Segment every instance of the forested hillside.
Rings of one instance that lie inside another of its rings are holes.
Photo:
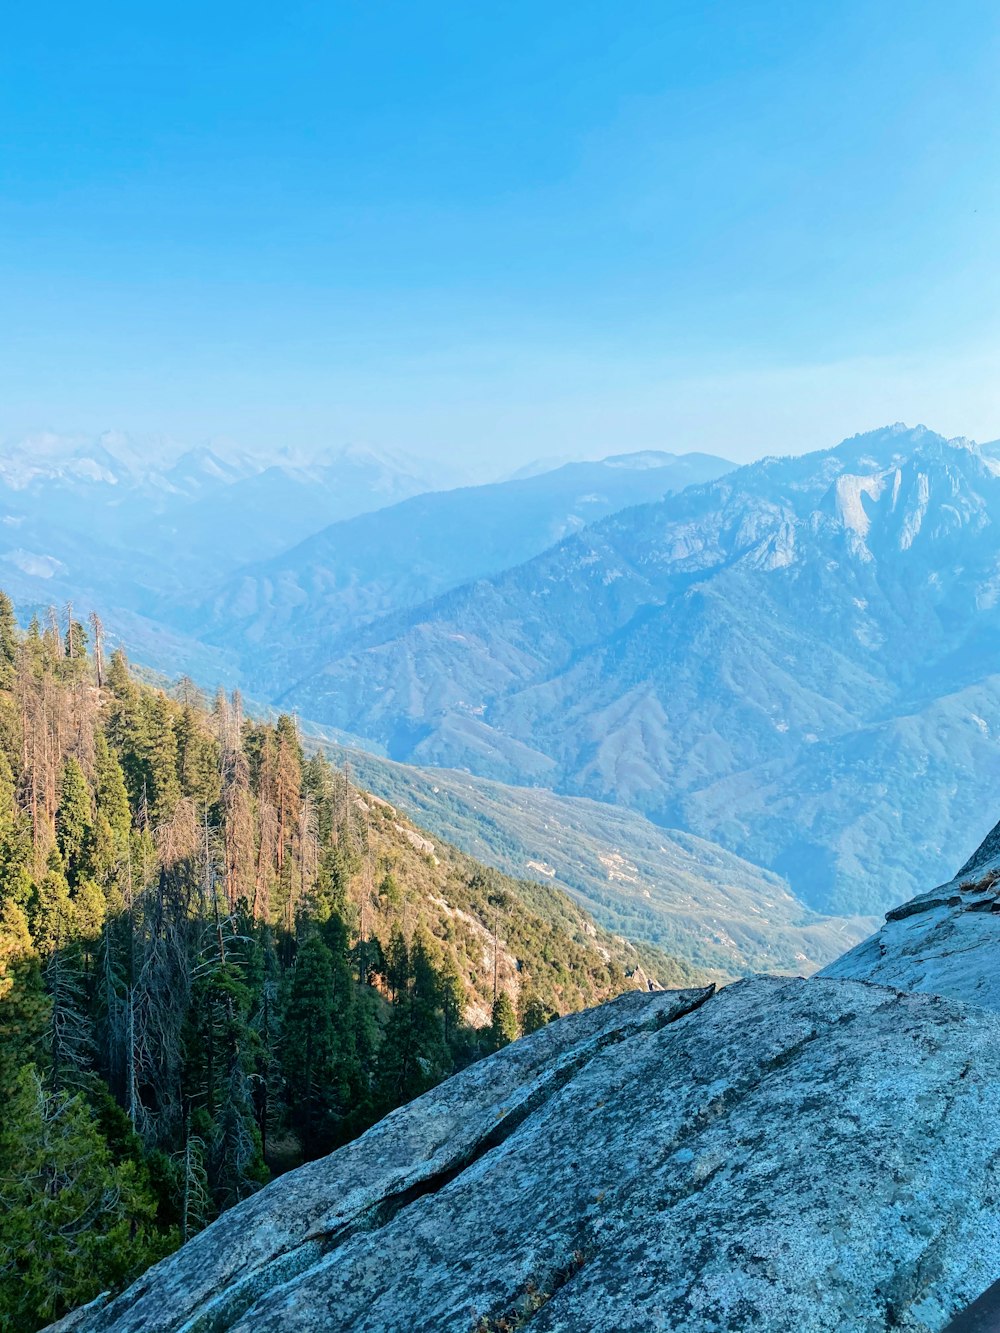
[[[651,951],[642,955],[599,929],[570,900],[539,885],[517,883],[429,840],[383,802],[361,793],[321,755],[305,756],[292,717],[265,724],[244,717],[239,698],[221,695],[207,708],[189,682],[168,693],[137,682],[120,651],[105,662],[99,621],[88,632],[71,614],[19,634],[9,600],[0,593],[0,1097],[0,1328],[30,1330],[108,1288],[117,1288],[278,1170],[329,1151],[456,1069],[561,1013],[646,982],[640,961],[662,981],[686,980],[690,973]]]
[[[336,763],[348,762],[363,786],[406,809],[420,825],[501,871],[565,889],[607,929],[658,946],[719,981],[756,972],[808,974],[878,928],[880,917],[827,917],[806,909],[780,878],[693,834],[652,824],[637,812],[603,802],[559,795],[544,788],[517,787],[447,769],[424,769],[402,764],[356,749],[327,744],[324,748]]]

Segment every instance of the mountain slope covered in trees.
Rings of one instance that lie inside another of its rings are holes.
[[[137,682],[120,651],[105,662],[100,637],[89,655],[84,626],[72,619],[17,633],[9,600],[0,596],[0,1098],[0,1326],[27,1331],[136,1273],[286,1166],[324,1153],[456,1069],[553,1017],[637,985],[686,979],[691,971],[651,949],[640,953],[599,929],[569,898],[537,884],[517,883],[428,838],[378,800],[357,790],[319,754],[306,757],[291,717],[264,724],[243,717],[239,699],[220,694],[208,709],[188,682],[171,695]]]
[[[874,912],[912,894],[917,884],[946,874],[948,841],[982,837],[979,814],[1000,775],[1000,692],[996,670],[1000,641],[1000,465],[972,444],[898,426],[846,441],[832,450],[753,464],[661,501],[612,515],[525,564],[364,628],[319,671],[286,692],[281,705],[375,743],[401,762],[469,769],[479,775],[627,804],[669,827],[687,828],[783,875],[808,905],[821,912]]]
[[[754,972],[809,973],[867,935],[879,925],[878,917],[824,917],[803,906],[781,878],[691,834],[655,825],[633,810],[583,798],[562,796],[542,788],[524,788],[445,769],[420,769],[348,747],[327,747],[338,763],[347,766],[361,784],[407,810],[421,825],[507,873],[566,888],[601,924],[634,940],[648,940],[721,980]]]

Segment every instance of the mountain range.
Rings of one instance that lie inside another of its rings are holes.
[[[802,457],[765,459],[653,503],[621,510],[567,537],[533,559],[327,641],[326,662],[314,671],[305,629],[302,678],[282,695],[282,704],[379,747],[392,758],[626,804],[662,824],[695,832],[783,875],[806,904],[821,912],[872,912],[912,892],[921,877],[943,875],[946,829],[973,840],[982,834],[975,812],[1000,775],[1000,678],[994,673],[1000,641],[1000,463],[972,443],[897,425]]]
[[[5,507],[0,548],[15,596],[38,605],[74,594],[96,605],[141,662],[241,687],[262,703],[280,705],[390,759],[611,804],[724,849],[778,876],[805,906],[822,915],[875,913],[945,871],[947,831],[972,841],[983,834],[975,812],[1000,775],[1000,557],[1000,466],[997,449],[898,425],[854,437],[831,449],[736,467],[712,456],[644,453],[568,465],[488,485],[428,491],[416,471],[353,453],[303,469],[288,455],[275,476],[237,453],[183,455],[154,478],[118,440],[78,450],[45,481],[21,462],[0,467]],[[88,532],[78,517],[98,492],[128,485],[136,505],[105,505]],[[325,498],[315,467],[325,468],[347,511]],[[299,508],[305,539],[281,517]],[[335,520],[315,529],[319,510]]]
[[[288,547],[324,525],[456,481],[450,469],[359,447],[310,453],[288,448],[261,457],[226,444],[182,450],[164,439],[138,440],[114,431],[94,438],[38,433],[0,447],[0,503],[3,509],[0,558],[27,578],[35,577],[39,596],[64,585],[103,593],[126,606],[148,610],[151,597],[204,582],[206,568],[215,574]],[[91,552],[86,562],[79,557],[81,547]]]
[[[161,612],[176,629],[237,657],[244,680],[257,692],[272,693],[309,670],[320,670],[360,627],[387,614],[414,607],[450,589],[515,567],[604,516],[725,474],[733,465],[712,455],[647,452],[578,463],[503,482],[428,493],[330,525],[273,559],[258,561],[194,597],[183,598]],[[238,486],[229,492],[241,502]]]
[[[155,669],[194,674],[201,679],[277,692],[287,663],[297,679],[305,635],[315,646],[318,666],[332,634],[342,634],[366,620],[533,556],[564,535],[611,511],[723,473],[733,465],[707,455],[647,452],[532,472],[531,478],[468,487],[457,468],[357,446],[318,452],[289,447],[257,455],[224,442],[183,450],[166,439],[140,440],[110,430],[96,438],[39,433],[0,446],[0,573],[19,604],[41,609],[73,599],[100,612],[110,633]]]
[[[224,442],[185,450],[165,439],[137,440],[116,431],[92,437],[37,433],[0,446],[0,580],[20,604],[43,612],[48,605],[74,600],[82,608],[98,610],[112,639],[126,642],[135,655],[158,669],[236,684],[238,667],[226,654],[170,626],[162,610],[170,599],[200,589],[249,561],[276,554],[330,523],[462,480],[453,468],[356,446],[315,452],[288,446],[257,455]]]

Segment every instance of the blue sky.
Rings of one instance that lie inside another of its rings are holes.
[[[541,455],[592,455],[635,447],[707,448],[736,458],[811,448],[889,420],[923,421],[949,434],[1000,437],[1000,11],[994,2],[770,3],[378,3],[52,4],[42,1],[4,14],[0,70],[0,438],[33,429],[162,431],[192,442],[223,434],[253,445],[368,443],[502,468]]]

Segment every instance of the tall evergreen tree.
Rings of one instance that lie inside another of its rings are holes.
[[[29,921],[33,939],[41,952],[47,956],[57,950],[66,948],[74,937],[74,911],[68,883],[63,872],[61,858],[54,847],[48,859],[48,868],[36,886],[29,912]]]
[[[495,1051],[515,1040],[518,1035],[517,1017],[512,1004],[506,992],[500,991],[493,1005],[490,1033],[490,1048]]]
[[[451,1059],[444,1040],[441,980],[435,965],[427,934],[421,930],[416,933],[411,951],[411,971],[412,975],[411,1008],[416,1043],[422,1068],[426,1077],[435,1082],[451,1071]]]
[[[466,989],[452,960],[449,958],[442,969],[439,980],[444,1040],[453,1048],[458,1040],[461,1028],[463,1014],[466,1006]]]
[[[394,1004],[398,1002],[407,994],[411,976],[409,951],[404,937],[399,928],[395,926],[390,938],[386,961],[386,977]]]
[[[26,914],[15,900],[8,898],[0,901],[0,1103],[6,1105],[20,1067],[34,1060],[42,1048],[51,1002],[45,991],[38,953],[30,933]]]
[[[19,648],[17,626],[12,603],[6,592],[0,591],[0,688],[11,688],[18,659]]]
[[[522,999],[520,1022],[522,1031],[526,1035],[539,1030],[550,1022],[556,1016],[556,1012],[542,1001],[538,995],[534,993],[526,992]]]
[[[108,744],[114,751],[120,764],[127,790],[131,809],[137,812],[147,799],[148,772],[146,762],[147,740],[145,711],[142,706],[142,695],[130,676],[127,661],[120,647],[112,655],[107,673],[108,695],[106,709],[105,732]]]
[[[358,1124],[367,1108],[369,1090],[363,1077],[361,1057],[370,1035],[365,1029],[367,1022],[363,1000],[358,997],[352,974],[349,952],[349,938],[346,923],[338,913],[333,913],[322,926],[323,936],[330,953],[331,985],[331,1009],[334,1036],[331,1069],[332,1111],[336,1119],[334,1134],[338,1141],[343,1141]]]
[[[333,1118],[335,1114],[331,1085],[335,1065],[336,1044],[333,1008],[333,966],[330,951],[318,934],[313,933],[300,946],[292,975],[288,1002],[284,1018],[284,1064],[290,1122],[300,1137],[306,1154],[313,1156],[327,1150],[334,1136]]]
[[[31,893],[31,874],[34,851],[30,816],[17,805],[14,776],[7,754],[0,748],[0,901],[11,900],[24,907],[28,904]]]
[[[85,663],[87,659],[87,652],[88,636],[83,624],[74,618],[72,606],[68,606],[67,611],[67,626],[64,643],[64,654],[66,659],[75,662]]]
[[[91,857],[91,872],[106,889],[114,882],[123,890],[126,886],[131,825],[131,812],[124,776],[117,755],[110,748],[103,732],[98,731],[95,736],[95,813]]]
[[[144,795],[149,807],[151,821],[156,826],[170,819],[181,793],[180,782],[178,775],[178,752],[170,702],[162,692],[156,692],[146,700],[144,712],[145,728],[145,743],[142,757],[145,786]]]
[[[378,1088],[383,1110],[399,1105],[422,1093],[450,1071],[451,1061],[444,1041],[443,1022],[440,1012],[441,990],[426,938],[418,932],[411,951],[400,947],[402,936],[394,936],[395,958],[390,961],[390,973],[395,972],[393,1008],[378,1055]],[[405,962],[406,976],[401,971]]]
[[[219,799],[221,789],[219,768],[220,756],[218,741],[205,730],[192,703],[185,703],[176,722],[177,768],[181,795],[195,799],[200,809],[212,805]]]
[[[85,866],[86,854],[92,834],[92,805],[90,788],[78,761],[71,756],[64,762],[60,787],[59,803],[55,815],[56,842],[61,854],[67,880],[71,888],[75,885]]]

